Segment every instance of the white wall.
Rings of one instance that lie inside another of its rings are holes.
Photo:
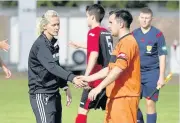
[[[59,46],[60,48],[59,52],[60,56],[59,54],[59,60],[62,65],[66,64],[68,58],[67,54],[68,46],[67,39],[68,41],[68,32],[67,34],[68,31],[67,26],[68,22],[67,21],[68,19],[63,17],[63,19],[61,16],[60,23],[60,29],[58,37]]]
[[[86,18],[82,17],[73,17],[69,19],[69,29],[68,27],[69,38],[68,42],[71,41],[75,42],[82,43],[86,44],[87,40],[87,35],[89,28],[88,30],[87,22]],[[73,53],[76,49],[70,47],[68,51],[68,58],[69,56],[68,60],[69,59],[67,63],[71,65],[75,64],[74,63],[72,59],[72,55]],[[86,52],[86,50],[83,51]]]
[[[171,47],[171,51],[170,54],[171,52],[170,57],[170,71],[176,74],[180,74],[180,46],[178,46],[176,50],[176,52],[173,47]]]
[[[10,63],[14,64],[18,64],[19,62],[19,44],[20,42],[19,39],[20,41],[19,36],[19,32],[18,34],[19,30],[18,19],[17,17],[12,17],[10,21]]]
[[[20,46],[19,55],[20,55],[19,59],[18,70],[21,71],[26,71],[28,68],[28,58],[30,49],[36,37],[36,32],[35,34],[36,28],[36,0],[30,0],[27,5],[27,1],[23,0],[19,0],[18,5],[19,3],[18,13],[19,31],[18,30],[19,36],[19,48]]]

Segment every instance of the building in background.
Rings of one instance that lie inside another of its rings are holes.
[[[85,12],[85,8],[86,4],[84,3],[79,7],[48,7],[30,8],[30,6],[23,6],[24,8],[18,8],[23,9],[26,14],[24,19],[19,16],[20,11],[17,7],[13,8],[4,8],[0,10],[0,18],[1,16],[0,25],[0,40],[8,38],[11,46],[10,52],[7,54],[0,52],[0,54],[5,60],[7,62],[16,70],[21,71],[27,71],[27,60],[29,49],[36,37],[36,24],[38,20],[38,17],[42,16],[43,13],[49,9],[54,9],[60,14],[61,20],[60,30],[58,38],[60,49],[59,54],[60,52],[60,64],[64,66],[67,69],[74,71],[83,71],[86,66],[86,50],[74,49],[68,46],[68,41],[82,42],[86,42],[88,29],[86,21]],[[179,55],[174,54],[180,54],[180,46],[177,46],[176,51],[174,50],[173,45],[174,40],[179,41],[179,10],[169,10],[163,7],[156,6],[152,4],[149,4],[155,13],[155,17],[152,24],[162,30],[165,36],[169,52],[167,61],[168,67],[167,71],[171,71],[175,73],[180,74],[180,67],[179,63],[180,59]],[[139,9],[129,9],[132,13],[134,17],[134,20],[132,24],[131,30],[132,30],[138,27],[138,23],[137,19],[139,11]],[[106,8],[107,14],[105,18],[102,23],[104,27],[108,27],[108,12],[115,8]],[[37,6],[32,1],[32,5],[36,7]],[[32,16],[27,16],[28,14]],[[24,34],[21,33],[24,32]]]

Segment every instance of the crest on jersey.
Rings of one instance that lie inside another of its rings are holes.
[[[152,49],[152,46],[148,45],[146,47],[147,52],[146,50],[146,53],[151,53]]]

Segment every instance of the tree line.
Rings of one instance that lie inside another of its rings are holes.
[[[101,4],[105,7],[112,8],[140,8],[148,6],[149,3],[155,3],[159,5],[159,6],[166,7],[166,8],[174,10],[179,9],[179,1],[148,1],[105,1],[101,0],[101,1],[96,0],[97,3],[100,4]],[[92,4],[96,1],[63,1],[47,1],[38,0],[37,3],[37,7],[61,7],[59,6],[68,7],[78,7],[82,5],[82,4],[84,5],[88,4]],[[18,5],[18,1],[0,1],[0,6],[3,7],[17,7]]]

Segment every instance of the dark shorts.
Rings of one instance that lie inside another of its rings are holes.
[[[158,80],[159,78],[159,70],[157,69],[155,70],[154,70],[146,72],[142,72],[141,75],[141,99],[142,97],[146,98],[156,89]],[[159,95],[159,90],[158,92],[154,94],[154,95],[151,99],[151,100],[156,101],[158,101]]]
[[[90,91],[91,90],[84,89],[82,93],[80,104],[80,107],[85,109],[89,109],[88,108],[90,101],[89,99],[88,101],[88,95]]]
[[[55,93],[57,94],[38,94],[30,95],[30,100],[31,106],[35,115],[36,119],[36,123],[62,123],[61,120],[62,114],[61,97],[59,93]]]
[[[100,92],[102,93],[98,94],[99,95],[95,98],[97,99],[93,101],[91,101],[88,99],[88,95],[90,91],[91,90],[88,90],[84,89],[82,95],[80,105],[80,107],[86,109],[87,110],[92,109],[96,109],[94,110],[98,109],[102,108],[100,109],[105,110],[107,98],[106,95],[106,93],[105,89]]]

